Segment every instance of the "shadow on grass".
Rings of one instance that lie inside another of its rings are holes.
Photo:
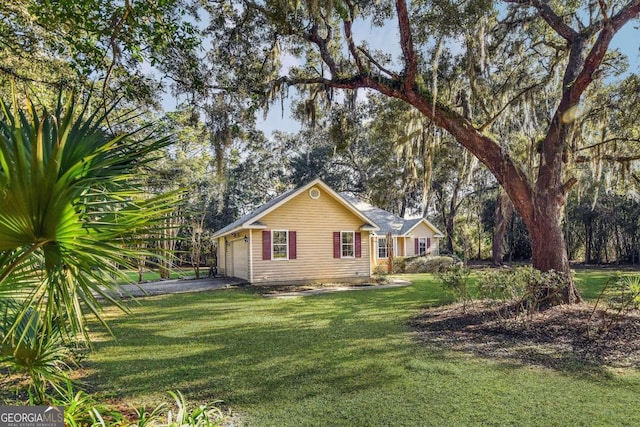
[[[424,343],[444,349],[461,351],[510,366],[538,366],[580,377],[614,379],[613,369],[626,368],[640,369],[640,328],[637,316],[630,316],[612,327],[606,335],[588,334],[589,329],[595,330],[598,322],[591,318],[593,307],[587,304],[555,307],[530,315],[521,314],[513,318],[513,310],[504,311],[482,302],[465,310],[458,304],[425,311],[410,322]]]
[[[147,300],[132,307],[133,316],[114,315],[109,322],[117,338],[97,343],[97,351],[88,364],[89,374],[84,380],[101,391],[121,397],[136,398],[152,392],[176,389],[205,400],[223,397],[228,404],[289,399],[293,388],[297,397],[303,399],[323,394],[332,389],[349,394],[368,388],[380,388],[398,379],[395,367],[397,362],[407,358],[412,343],[411,334],[407,326],[407,306],[416,305],[415,297],[409,292],[390,301],[388,292],[379,291],[346,293],[282,300],[268,299],[237,290],[205,294],[161,297]]]
[[[132,404],[153,404],[165,397],[167,390],[181,390],[190,401],[203,402],[223,399],[228,406],[246,411],[257,417],[266,416],[254,425],[296,425],[306,415],[332,425],[422,425],[427,416],[435,424],[477,425],[483,422],[523,425],[567,406],[568,390],[588,390],[579,405],[600,409],[604,406],[621,409],[636,401],[640,386],[636,380],[619,385],[604,372],[593,372],[581,362],[573,367],[569,361],[554,369],[570,375],[539,375],[538,370],[522,369],[522,364],[489,356],[479,359],[436,342],[425,345],[417,339],[410,322],[424,305],[436,306],[450,300],[432,280],[411,287],[361,292],[347,292],[289,299],[265,298],[240,289],[149,298],[132,307],[132,316],[109,310],[110,324],[117,339],[108,338],[96,344],[97,351],[90,357],[85,381],[101,392]],[[598,394],[610,387],[619,401],[598,403]],[[540,408],[530,416],[516,408],[529,402]],[[441,323],[441,335],[451,325]],[[526,393],[539,388],[546,392]],[[558,426],[567,423],[557,419]]]

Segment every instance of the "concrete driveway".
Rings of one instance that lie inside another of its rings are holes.
[[[231,286],[245,284],[246,282],[240,279],[224,277],[216,278],[182,279],[143,283],[135,285],[123,285],[115,294],[120,297],[140,297],[180,293],[200,292],[226,288]]]

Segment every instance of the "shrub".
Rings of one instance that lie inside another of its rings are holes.
[[[521,268],[511,269],[490,269],[484,270],[479,273],[478,284],[478,296],[483,299],[495,300],[505,302],[522,300],[526,294],[528,275],[527,271]]]
[[[529,311],[538,309],[542,306],[553,305],[556,299],[560,298],[562,289],[566,286],[568,278],[563,274],[553,270],[543,272],[530,266],[509,269],[486,270],[481,273],[478,282],[479,297],[504,302],[513,302],[521,304],[523,309]]]
[[[569,279],[565,274],[552,270],[543,272],[532,267],[521,267],[525,270],[525,278],[529,277],[526,283],[527,289],[525,297],[525,302],[529,311],[536,310],[542,307],[547,307],[558,304],[562,301],[562,291],[565,287]]]
[[[413,258],[401,257],[394,257],[393,262],[393,273],[398,274],[407,272],[406,271],[406,265],[408,260],[412,259]]]
[[[640,276],[636,275],[630,276],[622,276],[618,274],[615,278],[613,285],[613,292],[609,299],[609,305],[615,308],[621,308],[624,310],[640,308]]]
[[[376,265],[373,271],[374,274],[377,275],[384,275],[388,273],[388,270],[386,266],[384,265]]]
[[[83,391],[75,392],[69,382],[66,391],[57,398],[52,399],[51,403],[56,406],[64,406],[64,421],[66,426],[75,427],[105,425],[105,420],[114,422],[107,425],[115,424],[117,422],[121,422],[124,418],[120,413],[105,404],[100,403],[92,396]]]
[[[25,310],[19,305],[6,300],[3,305],[0,321],[0,366],[8,367],[10,371],[26,374],[28,381],[27,390],[31,404],[42,404],[46,399],[46,393],[49,385],[61,393],[69,380],[67,375],[69,356],[69,351],[63,340],[63,335],[56,323],[45,321],[36,310],[30,307]]]
[[[445,271],[437,274],[442,283],[443,287],[455,297],[459,301],[463,301],[463,306],[466,310],[466,303],[471,299],[468,290],[468,286],[470,271],[469,269],[460,264],[454,264]]]
[[[170,409],[164,402],[150,411],[143,407],[134,409],[135,417],[131,420],[114,408],[100,403],[92,396],[83,391],[75,392],[70,385],[63,396],[52,400],[52,404],[58,406],[65,406],[65,425],[72,427],[91,426],[105,426],[109,425],[127,427],[218,427],[222,425],[225,417],[221,410],[215,406],[207,404],[190,409],[187,402],[181,392],[168,392],[175,400],[175,410]]]
[[[453,257],[447,256],[429,256],[425,257],[406,258],[404,273],[439,273],[447,271],[451,267],[456,264],[460,264],[459,260]]]
[[[219,426],[224,417],[219,408],[207,405],[201,405],[190,411],[182,394],[178,391],[177,393],[169,392],[176,402],[177,410],[174,415],[170,410],[168,414],[167,427],[174,427],[187,426],[198,427],[214,427]],[[213,403],[220,403],[219,400]]]

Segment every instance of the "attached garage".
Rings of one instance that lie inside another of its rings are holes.
[[[229,242],[226,260],[226,275],[242,279],[249,280],[249,245],[243,238],[235,240]]]

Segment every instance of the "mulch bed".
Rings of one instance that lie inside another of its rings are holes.
[[[516,315],[513,307],[482,301],[465,306],[458,304],[425,310],[411,322],[420,339],[443,349],[461,351],[494,360],[566,370],[584,369],[588,367],[640,368],[640,313],[634,311],[618,316],[612,311],[606,312],[589,304],[581,304],[554,307],[531,315],[522,314]]]

